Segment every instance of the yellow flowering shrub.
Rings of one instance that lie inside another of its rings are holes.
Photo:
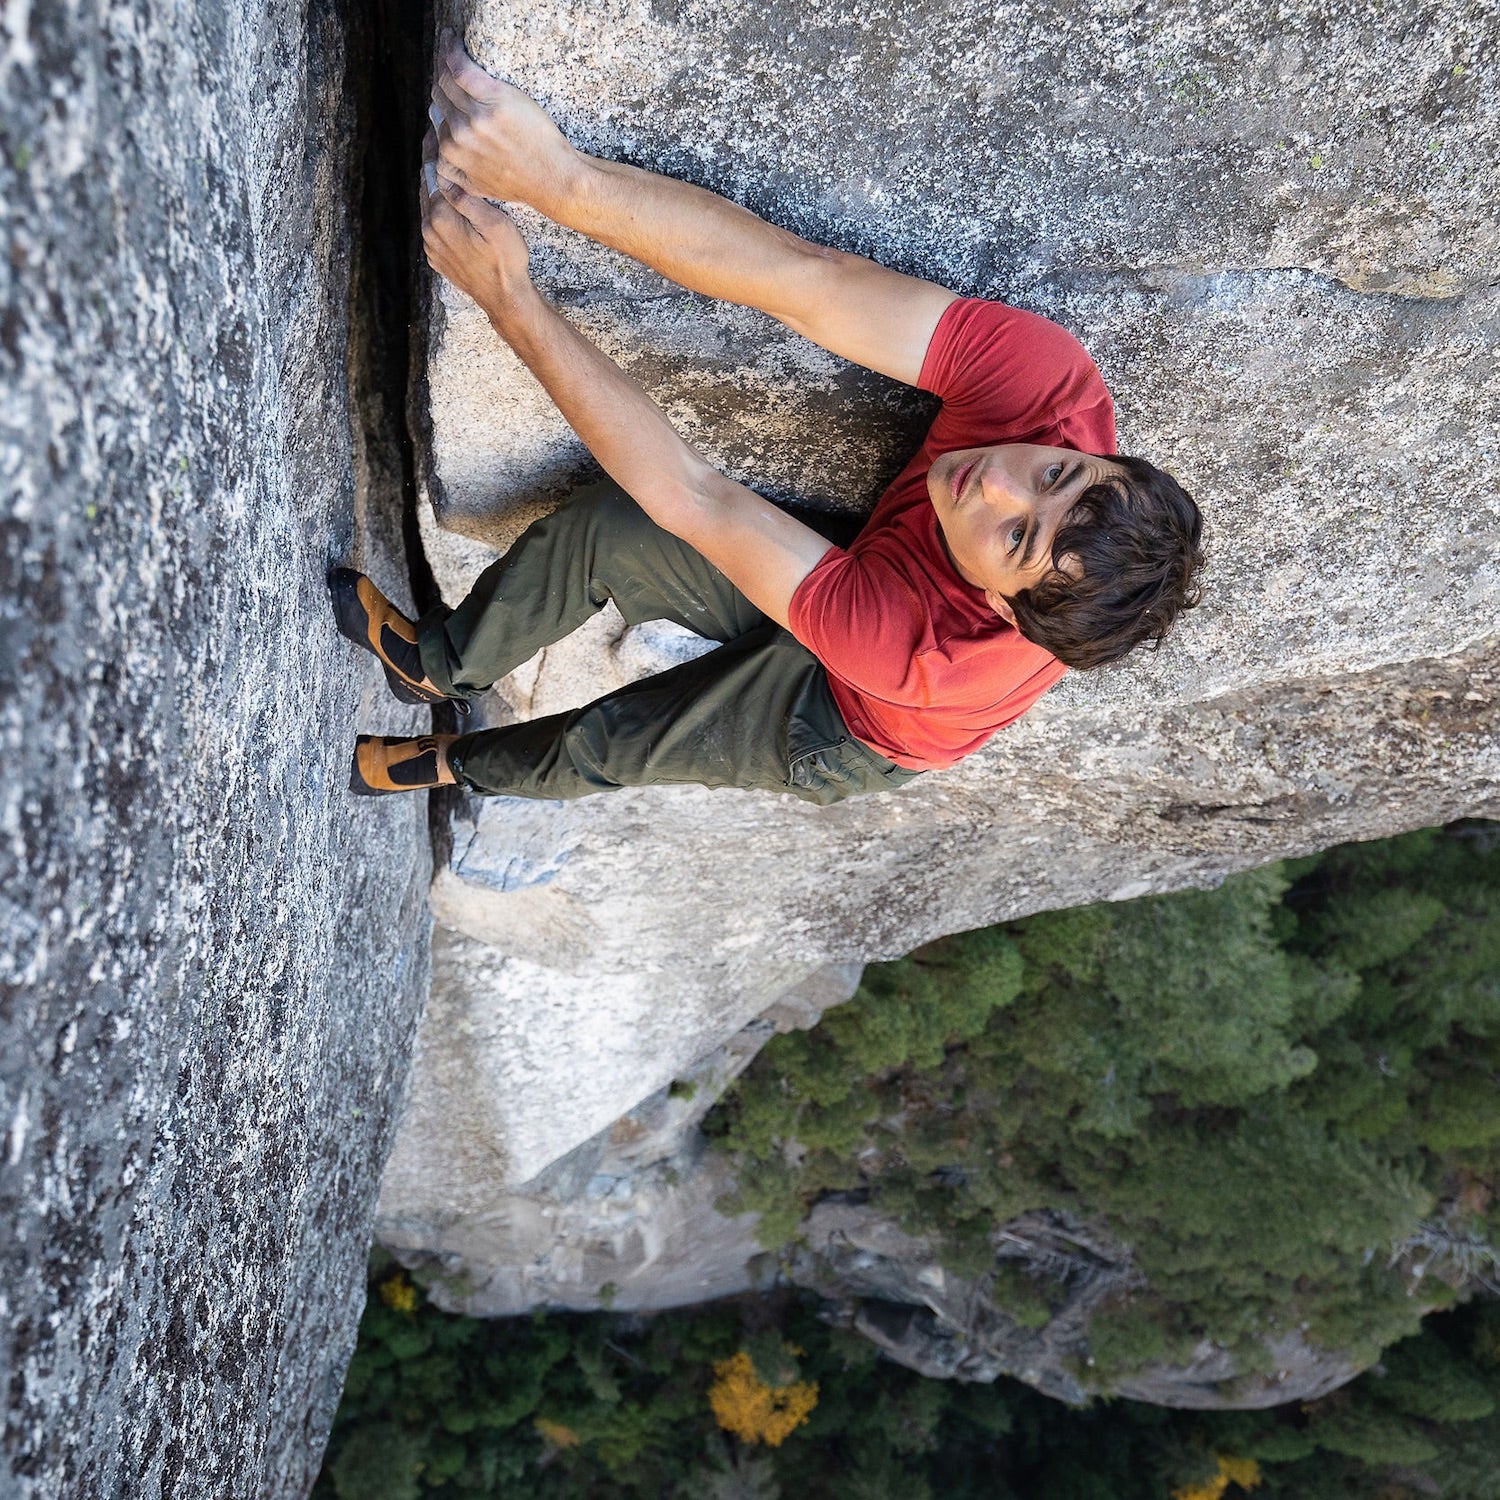
[[[1245,1491],[1253,1489],[1261,1483],[1261,1474],[1258,1463],[1252,1459],[1215,1454],[1219,1472],[1205,1483],[1185,1486],[1172,1491],[1172,1500],[1220,1500],[1232,1483]]]
[[[533,1426],[542,1437],[555,1448],[565,1450],[579,1446],[581,1439],[578,1433],[564,1424],[539,1416],[534,1419]]]
[[[797,1382],[775,1386],[767,1385],[757,1373],[751,1355],[743,1350],[714,1365],[715,1380],[709,1391],[710,1403],[717,1425],[747,1443],[763,1443],[776,1448],[807,1418],[818,1402],[817,1382]]]
[[[398,1270],[379,1283],[379,1291],[382,1301],[395,1312],[409,1315],[415,1312],[418,1300],[417,1290],[404,1273]]]
[[[1261,1472],[1258,1464],[1254,1459],[1216,1455],[1221,1471],[1230,1482],[1247,1491],[1256,1488],[1261,1482]]]

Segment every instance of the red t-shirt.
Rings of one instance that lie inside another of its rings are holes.
[[[1112,400],[1097,367],[1073,336],[1045,318],[996,302],[960,298],[944,311],[929,346],[918,383],[944,402],[921,448],[881,498],[864,529],[847,551],[833,547],[793,593],[789,619],[791,633],[824,664],[834,697],[854,737],[910,770],[952,765],[1025,712],[1067,669],[992,611],[982,591],[961,580],[948,560],[925,484],[935,457],[950,450],[1025,442],[1108,455],[1116,450]]]

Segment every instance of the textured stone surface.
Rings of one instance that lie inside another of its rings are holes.
[[[1250,300],[1267,385],[1279,385],[1308,324],[1295,307],[1278,337],[1259,269],[1301,269],[1366,292],[1446,298],[1489,287],[1500,224],[1489,175],[1500,109],[1492,12],[1484,4],[1223,6],[1011,3],[935,0],[916,8],[881,0],[759,5],[562,0],[524,7],[484,0],[472,8],[466,34],[479,60],[539,95],[580,145],[697,180],[812,238],[867,253],[965,292],[997,294],[1071,316],[1123,400],[1123,438],[1219,489],[1225,481],[1163,417],[1197,388],[1188,355],[1164,359],[1159,292],[1130,297],[1139,280],[1168,279],[1190,302]],[[593,335],[644,379],[704,449],[749,483],[839,508],[866,504],[908,451],[921,405],[905,391],[845,366],[753,311],[716,307],[528,215],[540,278]],[[433,384],[434,491],[450,521],[503,538],[579,468],[565,425],[469,304],[445,292],[435,324]],[[1058,276],[1090,278],[1103,295],[1073,308],[1058,303]],[[1350,341],[1357,351],[1399,360],[1400,340]],[[1282,477],[1283,466],[1259,462],[1244,479],[1257,488]],[[1235,446],[1212,412],[1201,439]],[[517,511],[510,520],[495,515],[497,496]]]
[[[529,989],[553,1024],[542,1042],[529,1024],[483,1052],[494,1104],[488,1150],[514,1173],[600,1132],[620,1100],[648,1096],[751,1021],[779,987],[838,964],[896,955],[940,934],[1052,907],[1206,883],[1268,859],[1500,808],[1495,654],[1500,578],[1500,300],[1493,285],[1500,92],[1493,13],[1481,5],[1185,4],[774,3],[769,6],[479,1],[464,16],[474,54],[540,96],[580,144],[724,190],[787,227],[972,293],[999,296],[1052,315],[1082,336],[1118,397],[1122,445],[1174,468],[1199,495],[1211,523],[1212,569],[1207,600],[1164,651],[1115,671],[1071,678],[970,762],[882,798],[821,810],[765,795],[683,788],[620,793],[568,805],[491,800],[462,811],[433,902],[440,920],[475,941],[450,982],[487,1034],[480,965],[530,977],[495,987],[497,1013]],[[920,396],[840,364],[754,312],[713,305],[525,214],[538,280],[585,330],[638,375],[715,462],[768,494],[858,511],[909,452],[930,408]],[[558,416],[463,299],[440,290],[430,317],[430,442],[423,459],[430,554],[448,596],[588,468]],[[509,1230],[488,1240],[433,1122],[469,1108],[432,1091],[419,1151],[435,1180],[388,1182],[381,1213],[399,1216],[407,1254],[440,1239],[484,1267],[502,1263]],[[492,697],[496,720],[584,701],[682,642],[631,643],[603,620],[592,637],[546,653]],[[456,1044],[429,1029],[425,1054]]]
[[[0,1002],[0,1379],[7,1396],[0,1492],[8,1497],[295,1497],[312,1483],[360,1313],[370,1220],[427,971],[426,826],[419,803],[355,804],[344,791],[350,728],[415,728],[417,716],[388,702],[375,669],[330,632],[323,578],[328,562],[354,556],[397,580],[404,572],[373,482],[380,455],[356,447],[349,401],[351,116],[343,96],[345,49],[333,6],[273,3],[111,8],[8,5],[0,15],[0,677],[3,981]]]
[[[620,792],[568,804],[473,798],[456,826],[453,856],[431,893],[437,919],[477,940],[445,980],[489,1001],[484,1064],[499,1152],[518,1163],[511,1181],[530,1176],[735,1033],[791,987],[827,966],[893,957],[941,934],[1057,907],[1200,884],[1271,859],[1500,807],[1496,652],[1487,644],[1463,655],[1153,707],[1088,701],[1082,680],[1055,695],[970,762],[887,795],[820,809],[765,794],[683,787]]]
[[[382,1237],[388,1223],[436,1209],[440,1222],[484,1214],[507,1190],[528,1184],[559,1158],[607,1129],[646,1098],[707,1070],[723,1084],[729,1076],[714,1059],[726,1044],[739,1056],[752,1019],[767,1011],[763,1032],[814,1024],[824,1008],[848,998],[858,982],[858,966],[814,966],[765,960],[735,968],[731,949],[717,966],[663,973],[605,967],[585,980],[529,959],[524,942],[490,943],[440,927],[435,945],[433,1000],[423,1027],[404,1124],[382,1190]],[[451,918],[451,896],[482,912],[483,904],[457,882],[442,880],[433,890],[434,910]],[[548,930],[565,953],[570,938],[555,922]],[[726,1024],[732,1002],[744,1018],[738,1027]]]
[[[776,1028],[771,1021],[754,1022],[627,1112],[578,1098],[568,1118],[573,1142],[582,1122],[595,1116],[612,1122],[559,1157],[554,1143],[549,1165],[523,1182],[526,1164],[507,1118],[517,1103],[508,1032],[530,1037],[555,1028],[555,1020],[537,1012],[537,996],[547,994],[547,972],[519,961],[495,957],[492,950],[439,928],[434,936],[434,996],[423,1028],[399,1142],[382,1182],[379,1239],[425,1278],[438,1305],[475,1316],[518,1315],[540,1305],[629,1309],[674,1306],[742,1292],[773,1272],[754,1237],[754,1216],[726,1218],[713,1205],[731,1186],[719,1159],[707,1154],[697,1125],[729,1082],[744,1069]],[[590,1076],[589,1060],[579,1059],[578,1074]]]
[[[1201,494],[1213,530],[1210,596],[1166,650],[1123,669],[1071,679],[971,763],[871,804],[822,811],[758,796],[657,789],[566,807],[489,802],[462,828],[439,893],[442,920],[546,967],[577,974],[724,972],[724,1036],[744,1024],[765,987],[738,978],[758,965],[858,960],[1017,911],[1206,879],[1261,858],[1479,809],[1495,794],[1489,691],[1465,679],[1486,662],[1499,591],[1497,296],[1489,283],[1498,213],[1484,165],[1500,136],[1494,36],[1482,8],[1448,3],[1401,15],[1377,7],[1117,6],[841,5],[551,4],[475,6],[466,31],[477,57],[537,93],[582,145],[705,181],[796,229],[972,291],[1023,300],[1081,332],[1119,396],[1124,442],[1174,466]],[[906,451],[922,399],[849,369],[752,311],[714,306],[531,216],[538,279],[593,335],[632,366],[706,450],[749,481],[833,507],[859,508]],[[504,541],[578,465],[544,396],[458,295],[444,288],[433,306],[427,487],[446,525]],[[620,680],[619,654],[583,642],[502,687],[501,716],[582,701]],[[439,582],[456,595],[484,553],[454,550],[439,557]],[[1427,693],[1451,703],[1459,737],[1437,728]],[[1392,738],[1411,738],[1410,766],[1391,760]]]
[[[1049,1395],[1076,1404],[1088,1399],[1089,1391],[1077,1372],[1086,1368],[1088,1317],[1108,1296],[1139,1282],[1127,1251],[1104,1234],[1055,1214],[1034,1213],[1009,1223],[997,1239],[997,1265],[1023,1268],[1046,1285],[1051,1317],[1039,1330],[1020,1325],[994,1299],[990,1278],[967,1279],[944,1270],[927,1243],[892,1226],[867,1206],[830,1200],[817,1206],[804,1224],[789,1269],[794,1281],[850,1300],[846,1318],[893,1359],[931,1377],[989,1382],[1002,1374],[1018,1377]],[[1238,1378],[1232,1359],[1213,1344],[1204,1344],[1186,1367],[1151,1367],[1110,1383],[1111,1394],[1175,1407],[1203,1409],[1253,1409],[1322,1396],[1359,1373],[1352,1362],[1289,1336],[1268,1345],[1269,1370]]]

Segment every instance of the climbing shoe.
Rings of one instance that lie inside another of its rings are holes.
[[[403,702],[417,704],[453,702],[460,712],[468,713],[468,701],[449,697],[424,675],[415,626],[362,574],[345,566],[331,569],[328,578],[337,628],[348,639],[373,653],[382,664],[391,692]]]
[[[447,748],[457,736],[447,735],[437,736],[429,735],[416,738],[358,736],[351,766],[350,789],[354,794],[375,796],[456,784],[447,758]]]

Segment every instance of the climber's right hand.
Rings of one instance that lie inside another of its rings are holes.
[[[518,88],[490,76],[472,60],[456,34],[447,32],[440,41],[436,79],[429,113],[438,142],[436,165],[439,176],[473,195],[527,204],[547,214],[577,186],[586,159],[573,148],[543,109]]]

